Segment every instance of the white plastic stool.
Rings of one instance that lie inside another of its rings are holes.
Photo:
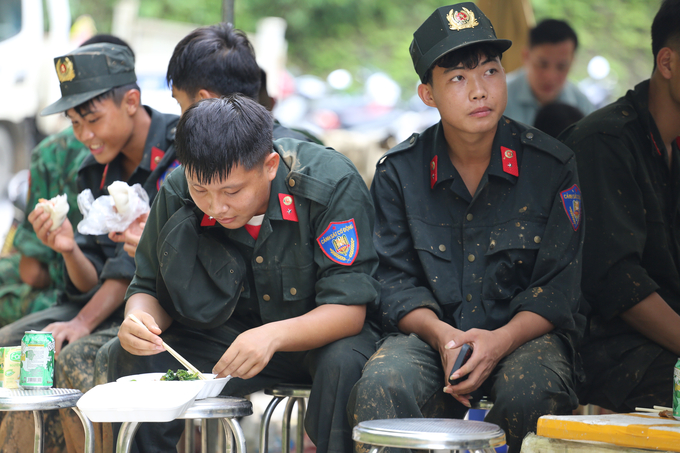
[[[273,396],[262,417],[260,429],[260,453],[268,453],[268,439],[269,427],[272,415],[275,409],[282,400],[289,398],[286,404],[282,427],[282,433],[281,440],[283,453],[290,453],[290,424],[293,407],[296,403],[298,408],[296,442],[297,453],[302,453],[303,448],[304,434],[305,398],[309,398],[311,386],[306,385],[282,384],[275,387],[265,389],[265,394]]]
[[[440,419],[413,418],[409,419],[394,419],[363,421],[353,428],[352,438],[357,442],[371,445],[370,453],[380,453],[387,447],[410,449],[463,451],[495,453],[495,448],[505,444],[505,433],[496,425],[490,423],[452,419]]]

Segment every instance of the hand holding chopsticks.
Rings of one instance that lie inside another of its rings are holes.
[[[191,372],[196,374],[200,380],[208,380],[200,371],[173,349],[169,346],[163,341],[162,344],[165,349],[169,353]],[[134,315],[131,313],[127,316],[134,322],[148,330],[147,326]]]

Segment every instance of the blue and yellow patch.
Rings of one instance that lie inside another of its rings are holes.
[[[580,190],[576,184],[568,189],[563,191],[560,193],[564,208],[571,223],[574,230],[577,231],[580,225],[582,209],[582,199]]]
[[[319,245],[326,256],[333,261],[339,264],[348,266],[353,263],[358,253],[359,247],[359,242],[354,219],[340,222],[331,222],[325,231],[316,239]]]
[[[176,168],[180,166],[179,160],[175,160],[158,179],[157,182],[157,190],[160,190],[160,188],[162,184],[169,174]]]

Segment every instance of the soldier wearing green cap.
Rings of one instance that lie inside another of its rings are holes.
[[[124,181],[131,185],[140,183],[152,201],[166,176],[176,165],[173,143],[177,116],[163,114],[141,104],[141,96],[134,70],[134,55],[127,46],[108,43],[97,43],[80,47],[69,54],[54,59],[54,64],[60,83],[62,98],[42,111],[43,116],[63,112],[72,121],[74,136],[91,151],[78,170],[78,190],[90,189],[95,198],[108,194],[107,188],[114,181]],[[94,385],[94,358],[99,347],[115,336],[122,321],[124,295],[135,270],[135,262],[124,249],[124,244],[115,242],[106,236],[87,236],[79,234],[68,219],[54,231],[49,231],[53,223],[41,207],[31,212],[28,217],[39,240],[63,257],[65,265],[65,301],[45,310],[33,314],[0,329],[0,346],[18,345],[26,330],[47,330],[53,333],[56,345],[55,386],[72,387],[86,391]]]
[[[503,116],[507,98],[505,74],[500,59],[512,42],[497,38],[489,19],[471,2],[438,8],[415,32],[409,51],[421,82],[417,91],[424,104],[438,109],[442,121],[398,145],[379,160],[371,191],[376,210],[374,241],[381,262],[375,275],[381,284],[380,311],[385,338],[366,366],[350,397],[348,412],[353,423],[374,419],[425,417],[463,417],[470,406],[470,400],[485,395],[495,404],[485,419],[505,429],[510,452],[519,452],[523,436],[534,429],[540,415],[571,413],[578,403],[574,390],[574,346],[584,320],[578,313],[583,225],[574,153],[553,138]],[[462,345],[473,347],[468,361],[458,370],[452,370]]]

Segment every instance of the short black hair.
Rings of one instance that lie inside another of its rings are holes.
[[[437,60],[432,65],[423,76],[422,83],[427,84],[432,84],[432,72],[434,67],[438,66],[446,69],[455,67],[462,64],[467,69],[475,69],[483,58],[493,59],[502,57],[502,53],[494,44],[483,43],[474,44],[452,51],[444,55]]]
[[[578,49],[578,39],[576,34],[572,27],[565,21],[554,19],[546,19],[541,22],[529,32],[529,48],[543,44],[556,44],[571,40],[574,44],[574,50]]]
[[[226,179],[234,166],[240,166],[249,171],[262,162],[272,151],[272,141],[273,119],[270,113],[265,107],[248,97],[236,94],[228,97],[203,99],[185,111],[177,125],[175,143],[177,159],[187,171],[195,176],[200,184],[205,184]]]
[[[665,47],[673,47],[676,52],[680,52],[680,0],[665,0],[662,4],[653,21],[651,29],[652,45],[652,50],[654,58],[654,68],[656,68],[656,58],[660,50]]]
[[[544,106],[537,112],[534,123],[534,127],[542,131],[555,138],[565,129],[571,125],[584,117],[583,112],[576,107],[564,103],[554,102]]]
[[[211,26],[197,28],[181,40],[175,48],[167,69],[166,79],[169,86],[173,86],[193,97],[203,88],[220,96],[225,96],[240,93],[253,99],[257,99],[260,87],[260,69],[256,61],[254,50],[245,33],[225,22]]]
[[[115,87],[79,105],[74,108],[78,114],[82,117],[92,112],[94,104],[110,98],[114,101],[115,105],[119,107],[125,94],[130,90],[134,89],[141,92],[140,88],[136,82],[116,87]],[[134,52],[127,42],[111,34],[97,34],[82,43],[79,47],[97,43],[109,43],[123,46],[128,48],[132,54],[134,60],[135,56]]]

